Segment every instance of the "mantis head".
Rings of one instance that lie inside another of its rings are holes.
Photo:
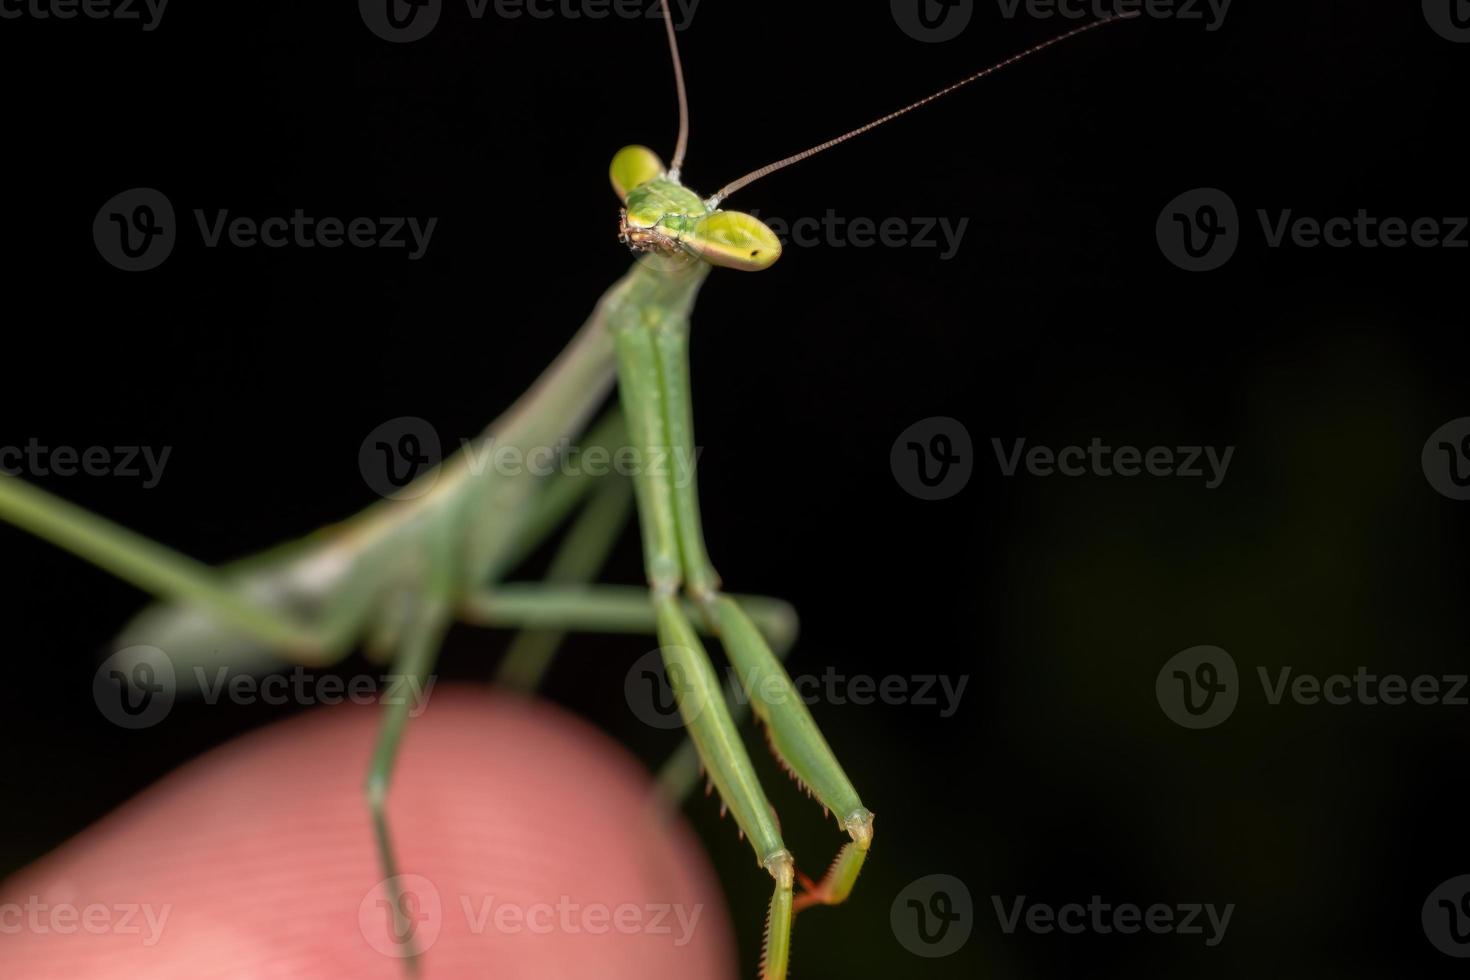
[[[744,271],[759,271],[769,267],[781,256],[782,245],[774,232],[759,219],[747,213],[717,209],[681,184],[651,149],[636,145],[623,148],[613,159],[609,174],[614,188],[624,203],[620,238],[636,251],[689,255],[712,265]]]

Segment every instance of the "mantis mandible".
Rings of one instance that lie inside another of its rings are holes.
[[[760,969],[767,980],[786,977],[793,915],[812,905],[842,903],[851,893],[874,840],[874,813],[864,805],[781,663],[795,636],[794,613],[780,600],[726,594],[706,551],[695,480],[675,480],[665,467],[640,465],[629,482],[616,477],[512,475],[473,467],[473,446],[420,477],[402,493],[302,540],[218,569],[207,567],[11,476],[0,474],[0,516],[161,598],[135,618],[118,640],[126,649],[164,649],[173,662],[263,665],[269,654],[311,666],[331,664],[362,644],[374,659],[392,659],[395,674],[421,689],[452,620],[521,630],[499,673],[506,683],[533,688],[567,630],[639,632],[656,635],[690,742],[666,767],[660,783],[677,797],[688,793],[701,767],[774,884]],[[680,180],[689,137],[689,108],[672,16],[666,0],[662,5],[677,87],[680,134],[669,166],[645,146],[626,146],[613,158],[609,177],[623,203],[619,237],[638,255],[631,270],[605,293],[586,322],[531,388],[487,428],[480,441],[531,449],[583,437],[583,445],[630,446],[646,461],[659,454],[695,458],[688,352],[690,317],[698,291],[714,267],[757,272],[779,260],[782,243],[760,219],[719,205],[754,181],[878,127],[1034,53],[1123,17],[1103,18],[1046,41],[858,129],[759,169],[702,199]],[[720,641],[781,765],[834,817],[847,840],[820,882],[800,875],[753,768],[701,635]],[[384,806],[410,702],[388,698],[365,789],[383,872],[391,882],[400,874]],[[633,504],[639,521],[648,589],[592,585]],[[506,578],[579,507],[544,583],[514,583]],[[615,381],[621,406],[592,422]]]

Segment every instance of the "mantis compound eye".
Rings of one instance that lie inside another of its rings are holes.
[[[744,271],[760,271],[769,267],[778,260],[783,249],[780,240],[771,229],[756,217],[742,212],[730,211],[715,211],[697,221],[691,233],[682,239],[682,244],[712,265]]]
[[[610,177],[614,190],[622,201],[626,204],[630,191],[662,175],[665,169],[662,160],[649,148],[639,145],[630,145],[620,150],[615,156],[610,166]]]

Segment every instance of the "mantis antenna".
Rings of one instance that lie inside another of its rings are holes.
[[[935,93],[851,131],[798,153],[762,167],[726,185],[706,201],[706,206],[713,209],[722,201],[755,181],[868,132],[952,93],[968,85],[1062,42],[1114,22],[1138,17],[1140,13],[1136,12],[1110,15],[1068,31],[1013,55]]]
[[[661,0],[661,6],[673,63],[679,108],[679,131],[675,150],[669,172],[669,178],[678,181],[686,154],[689,134],[689,110],[687,93],[681,59],[677,41],[676,32],[668,0]]]

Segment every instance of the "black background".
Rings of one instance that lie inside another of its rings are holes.
[[[695,313],[694,376],[708,538],[728,585],[790,598],[804,615],[795,672],[969,677],[955,716],[922,705],[817,705],[815,713],[879,820],[876,850],[850,907],[802,916],[795,965],[811,976],[1089,976],[1449,976],[1458,966],[1427,943],[1418,916],[1430,889],[1470,868],[1459,798],[1470,708],[1267,705],[1254,672],[1464,672],[1467,510],[1426,483],[1419,452],[1431,430],[1470,411],[1465,386],[1464,250],[1267,248],[1255,211],[1418,218],[1467,214],[1461,136],[1467,49],[1431,32],[1417,4],[1239,3],[1220,28],[1153,18],[1094,33],[878,133],[749,188],[730,205],[770,215],[970,219],[957,256],[920,248],[793,247],[765,274],[714,273]],[[471,17],[453,1],[429,38],[397,46],[372,36],[349,4],[178,4],[155,31],[109,22],[0,20],[7,141],[6,327],[0,444],[172,446],[161,484],[83,476],[37,482],[204,560],[221,561],[305,532],[373,501],[356,465],[362,437],[387,418],[422,415],[450,439],[474,434],[537,374],[626,264],[605,165],[623,143],[671,147],[676,116],[663,40],[656,20]],[[185,760],[286,710],[185,704],[160,728],[127,734],[106,723],[90,700],[90,675],[139,594],[21,532],[0,527],[6,616],[0,871],[19,868]],[[682,40],[695,117],[686,181],[703,191],[910,100],[1066,26],[980,7],[959,40],[921,45],[898,28],[886,4],[762,5],[704,0]],[[205,249],[191,220],[194,207],[262,218],[300,208],[317,215],[439,217],[426,258],[353,249]],[[1003,934],[990,899],[1085,903],[1095,893],[1110,901],[1236,903],[1226,941],[1208,950],[1200,937]],[[990,439],[1049,445],[1236,446],[1225,484],[1209,492],[1196,480],[1002,477]],[[547,690],[655,764],[676,742],[633,719],[619,692],[643,641],[585,638],[565,651]],[[1230,650],[1243,673],[1242,705],[1221,728],[1185,732],[1159,711],[1153,678],[1174,652],[1205,642]],[[126,275],[101,260],[89,229],[104,200],[137,185],[162,189],[182,217],[179,246],[158,270]],[[1189,275],[1162,257],[1154,221],[1173,196],[1201,185],[1226,189],[1242,212],[1242,247],[1221,271]],[[954,957],[918,961],[893,939],[888,905],[910,880],[941,871],[964,880],[974,898],[975,934]],[[959,418],[975,442],[974,478],[942,503],[909,497],[890,472],[889,449],[903,428],[932,415]],[[727,886],[750,973],[768,884],[711,803],[689,805]],[[761,760],[796,854],[830,852],[832,830]],[[444,674],[483,677],[505,638],[464,630],[451,636]],[[627,534],[608,577],[638,582],[637,540]]]

